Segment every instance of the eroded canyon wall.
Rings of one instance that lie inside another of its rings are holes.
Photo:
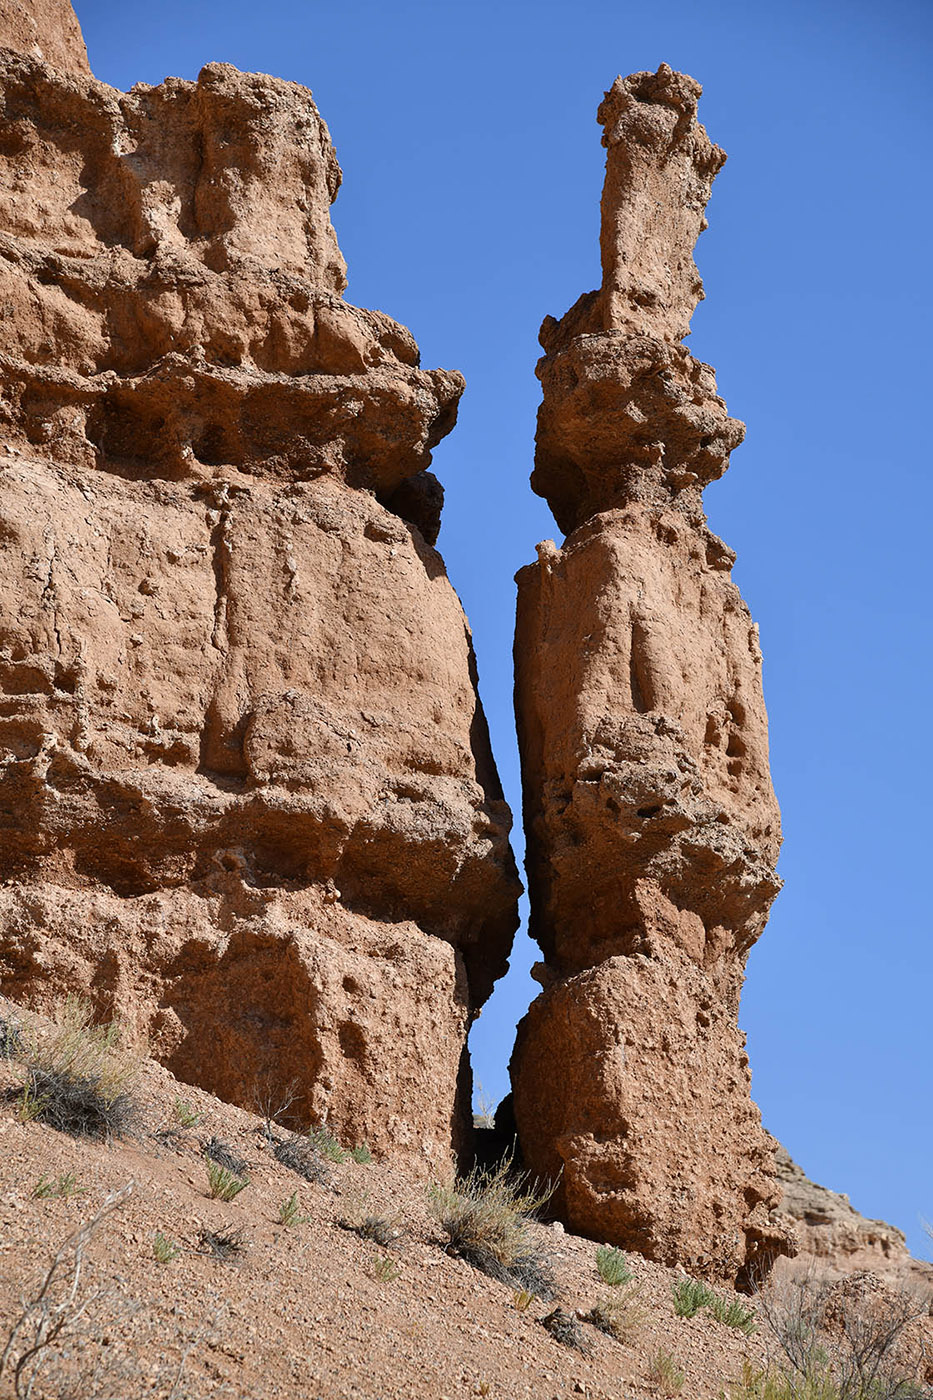
[[[533,1172],[560,1180],[556,1206],[573,1229],[744,1287],[790,1244],[772,1212],[781,1194],[774,1181],[772,1139],[761,1129],[737,1015],[746,955],[764,925],[779,884],[774,868],[780,845],[779,811],[771,787],[758,632],[729,573],[735,556],[707,527],[700,492],[723,472],[744,431],[717,394],[713,370],[693,358],[682,343],[702,288],[692,254],[714,177],[726,158],[695,118],[700,85],[665,66],[616,81],[598,111],[608,158],[602,205],[602,287],[541,328],[543,389],[532,488],[547,499],[567,540],[538,546],[538,562],[520,571],[515,660],[533,934],[544,952],[536,973],[544,988],[520,1026],[512,1066],[515,1110],[524,1158]]]
[[[71,7],[45,2],[5,7],[0,21],[3,140],[0,164],[0,824],[0,987],[9,996],[47,1010],[63,992],[86,992],[101,1014],[125,1017],[177,1075],[246,1106],[293,1092],[297,1119],[329,1122],[338,1135],[425,1165],[445,1160],[469,1130],[466,1029],[505,967],[517,915],[509,824],[479,703],[469,629],[434,545],[442,491],[427,471],[433,446],[452,428],[463,383],[458,373],[422,370],[413,336],[388,316],[344,302],[345,269],[328,213],[342,177],[327,128],[306,88],[221,65],[124,94],[92,79]]]

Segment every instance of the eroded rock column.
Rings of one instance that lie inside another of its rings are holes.
[[[519,888],[508,841],[509,824],[478,699],[469,628],[434,546],[442,491],[428,470],[432,448],[453,426],[464,381],[455,372],[422,370],[413,336],[389,317],[344,302],[344,265],[328,214],[342,177],[327,128],[305,88],[221,65],[124,95],[90,77],[70,6],[19,4],[0,34],[0,93],[6,137],[0,162],[0,882],[0,985],[7,995],[47,1011],[65,991],[89,994],[101,1015],[127,1018],[175,1074],[247,1106],[292,1097],[296,1122],[327,1120],[337,1134],[428,1168],[462,1144],[469,1125],[468,1024],[507,965]]]
[[[515,660],[533,934],[544,952],[536,973],[544,989],[520,1026],[512,1064],[515,1109],[524,1156],[533,1173],[560,1178],[557,1206],[571,1228],[715,1278],[744,1283],[787,1244],[771,1213],[777,1201],[770,1139],[759,1125],[737,1013],[745,962],[778,889],[779,814],[771,783],[757,630],[730,575],[734,554],[706,528],[701,489],[722,474],[745,429],[727,414],[710,367],[693,359],[682,343],[702,288],[692,254],[714,178],[725,158],[695,118],[700,85],[665,66],[616,81],[599,110],[608,160],[602,207],[602,289],[583,296],[561,320],[545,319],[534,490],[547,499],[567,540],[538,546],[538,562],[520,571]]]

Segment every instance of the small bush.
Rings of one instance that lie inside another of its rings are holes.
[[[596,1267],[601,1278],[609,1287],[616,1287],[628,1284],[632,1281],[634,1276],[630,1268],[625,1254],[619,1249],[601,1245],[596,1251]]]
[[[199,1233],[199,1251],[224,1262],[234,1262],[245,1252],[246,1246],[242,1230],[222,1231],[212,1231],[202,1228]]]
[[[715,1294],[705,1283],[689,1278],[683,1278],[676,1281],[672,1287],[675,1315],[691,1319],[703,1308],[708,1306],[715,1300]]]
[[[279,1223],[287,1227],[291,1227],[306,1223],[312,1218],[302,1213],[298,1201],[297,1192],[293,1192],[279,1207],[278,1217]]]
[[[245,1177],[248,1169],[248,1163],[243,1159],[238,1157],[226,1143],[216,1137],[212,1136],[203,1146],[206,1157],[232,1174],[239,1177]]]
[[[682,1389],[685,1381],[685,1374],[671,1355],[663,1350],[659,1350],[652,1359],[649,1368],[649,1377],[663,1394],[672,1397],[678,1395]]]
[[[374,1159],[371,1151],[365,1143],[358,1146],[348,1149],[348,1153],[352,1160],[359,1164],[371,1164]]]
[[[54,1030],[46,1037],[26,1043],[21,1055],[27,1079],[19,1093],[20,1117],[25,1121],[36,1120],[72,1136],[108,1140],[126,1136],[134,1126],[137,1110],[132,1091],[138,1076],[139,1064],[119,1050],[119,1028],[115,1025],[94,1025],[90,1005],[78,997],[69,997],[61,1004]]]
[[[928,1315],[929,1305],[908,1294],[880,1288],[871,1275],[856,1274],[836,1283],[807,1278],[758,1294],[759,1314],[780,1356],[766,1371],[755,1372],[746,1367],[742,1383],[730,1393],[737,1400],[916,1400],[930,1393],[905,1374],[912,1351],[922,1353],[922,1345],[905,1345],[911,1324]]]
[[[615,1287],[586,1314],[584,1320],[621,1343],[630,1343],[635,1340],[644,1327],[648,1311],[642,1302],[638,1285],[634,1284]]]
[[[338,1165],[346,1161],[348,1153],[325,1126],[310,1128],[306,1135],[309,1142],[320,1158]]]
[[[202,1114],[194,1110],[177,1096],[174,1102],[174,1115],[178,1124],[184,1129],[192,1129],[201,1121]]]
[[[591,1343],[573,1315],[558,1307],[540,1320],[542,1325],[561,1344],[579,1351],[584,1354],[589,1354],[592,1350]]]
[[[279,1163],[311,1183],[326,1186],[330,1185],[331,1177],[329,1170],[307,1137],[300,1135],[296,1135],[282,1140],[271,1139],[275,1158]]]
[[[156,1232],[153,1242],[153,1256],[158,1263],[167,1264],[173,1261],[181,1251],[177,1244],[161,1232]]]
[[[746,1307],[737,1300],[726,1300],[716,1294],[708,1305],[709,1311],[717,1321],[748,1336],[752,1335],[756,1330],[756,1314],[754,1310]]]
[[[433,1186],[430,1195],[432,1209],[447,1237],[447,1251],[464,1259],[483,1272],[513,1288],[525,1288],[546,1300],[556,1296],[555,1284],[543,1251],[532,1235],[536,1214],[550,1198],[554,1188],[541,1189],[524,1174],[513,1173],[511,1158],[504,1158],[495,1169],[474,1168],[466,1177],[458,1178],[449,1186]]]
[[[240,1178],[225,1167],[213,1161],[208,1161],[207,1166],[208,1183],[211,1198],[218,1199],[228,1202],[233,1200],[237,1195],[249,1185],[248,1179]]]
[[[390,1256],[375,1256],[370,1267],[372,1276],[378,1281],[384,1283],[393,1281],[398,1278],[401,1272],[401,1266]]]
[[[19,1057],[25,1049],[23,1037],[19,1028],[15,1024],[0,1017],[0,1059],[6,1059],[11,1060]]]
[[[53,1198],[67,1198],[86,1193],[87,1188],[79,1185],[74,1173],[63,1173],[54,1179],[44,1176],[40,1178],[32,1192],[33,1197],[38,1199]]]

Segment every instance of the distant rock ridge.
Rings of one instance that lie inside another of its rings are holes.
[[[702,288],[692,255],[714,176],[726,158],[696,119],[699,83],[664,66],[615,81],[598,111],[608,158],[602,204],[602,288],[583,296],[560,321],[545,318],[534,489],[546,498],[568,539],[538,545],[538,562],[520,570],[515,662],[532,932],[544,952],[536,973],[544,989],[519,1027],[512,1067],[515,1112],[525,1159],[533,1173],[560,1178],[556,1207],[573,1229],[747,1288],[794,1244],[778,1219],[772,1143],[749,1096],[748,1063],[736,1018],[746,959],[778,890],[779,814],[770,779],[758,632],[729,573],[735,555],[706,527],[702,487],[722,474],[744,431],[719,398],[712,369],[693,358],[681,343]]]
[[[345,270],[328,211],[342,178],[328,130],[306,88],[221,64],[123,94],[91,78],[71,6],[39,0],[0,10],[0,89],[5,137],[0,169],[0,823],[0,987],[10,996],[46,1011],[63,992],[86,992],[103,1015],[127,1018],[174,1074],[244,1106],[290,1102],[293,1121],[328,1121],[339,1135],[432,1169],[470,1141],[468,1026],[508,963],[519,887],[508,839],[510,825],[479,704],[470,632],[434,544],[443,492],[428,471],[432,447],[453,427],[464,380],[452,370],[422,370],[412,334],[388,316],[344,302]]]
[[[778,1145],[775,1157],[777,1178],[783,1189],[781,1211],[792,1220],[801,1251],[791,1267],[795,1270],[814,1269],[820,1272],[843,1275],[867,1270],[895,1286],[916,1286],[933,1290],[933,1264],[913,1257],[908,1250],[903,1232],[883,1221],[868,1219],[853,1208],[847,1195],[835,1192],[811,1181],[782,1145]]]

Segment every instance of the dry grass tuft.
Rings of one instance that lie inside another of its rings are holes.
[[[556,1297],[556,1287],[545,1252],[533,1235],[537,1213],[553,1195],[553,1187],[541,1188],[525,1174],[513,1172],[512,1158],[506,1158],[494,1169],[474,1168],[466,1177],[456,1178],[450,1186],[435,1185],[430,1192],[431,1207],[447,1237],[447,1251],[465,1260],[481,1271],[514,1289],[525,1289],[546,1300]]]
[[[124,1137],[134,1129],[138,1114],[133,1092],[140,1072],[141,1058],[127,1053],[120,1045],[120,1031],[116,1023],[95,1026],[91,1006],[81,998],[70,996],[59,1005],[55,1028],[44,1037],[31,1033],[21,1037],[23,1045],[18,1055],[26,1080],[17,1094],[20,1118],[24,1121],[37,1121],[73,1136],[107,1140]]]

